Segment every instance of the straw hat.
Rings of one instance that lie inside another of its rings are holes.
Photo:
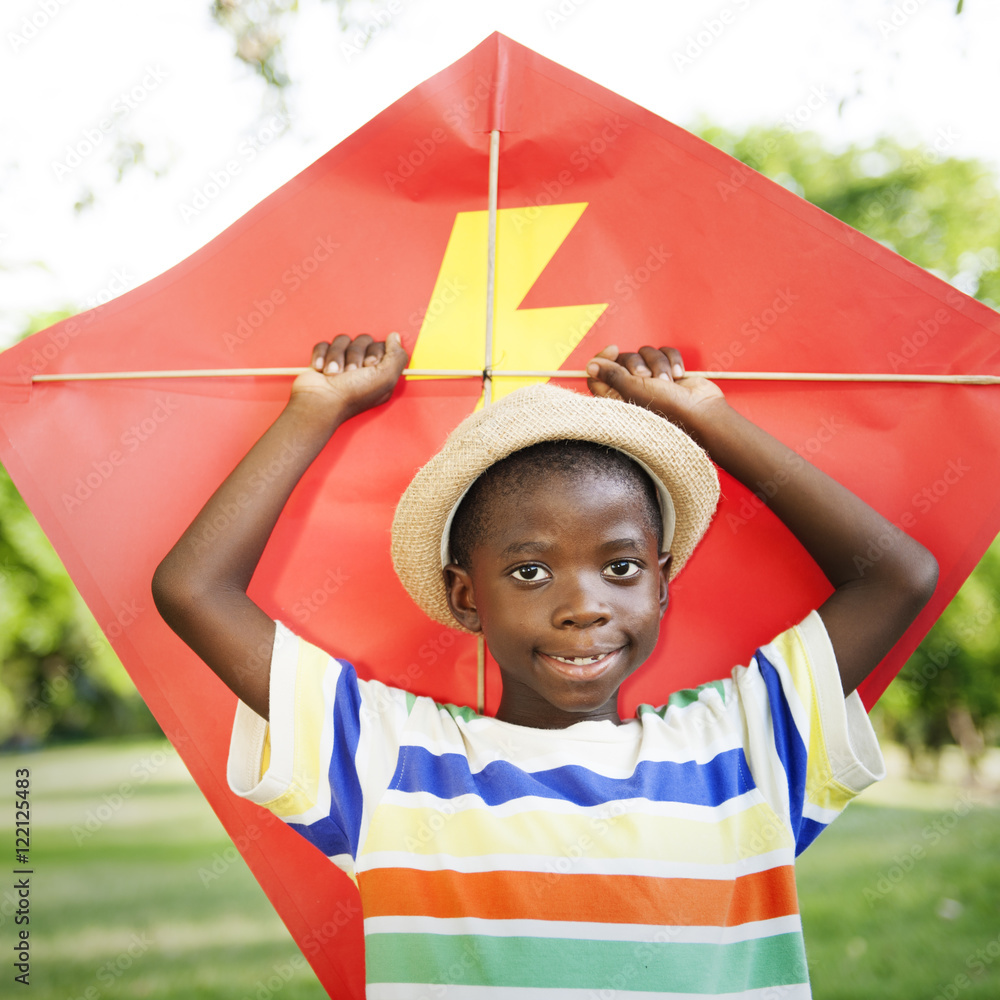
[[[439,452],[417,472],[397,506],[392,526],[392,558],[397,575],[415,602],[436,622],[461,629],[448,607],[442,569],[449,561],[449,534],[454,513],[468,489],[486,468],[517,451],[546,440],[586,440],[618,449],[637,461],[656,483],[664,525],[663,550],[674,554],[669,573],[671,579],[679,572],[709,525],[719,498],[718,474],[710,458],[688,435],[667,420],[639,406],[617,400],[588,396],[547,384],[537,384],[516,391],[469,416],[453,430]]]

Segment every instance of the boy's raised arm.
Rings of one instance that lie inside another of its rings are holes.
[[[275,524],[296,483],[338,427],[350,417],[387,400],[408,360],[397,333],[391,333],[384,344],[364,334],[354,339],[342,335],[313,347],[312,366],[295,380],[289,402],[276,420],[217,490],[158,567],[152,583],[154,602],[167,623],[251,709],[267,719],[269,706],[269,670],[275,623],[245,593]]]
[[[850,694],[890,650],[932,595],[937,579],[937,564],[932,554],[848,490],[730,407],[718,386],[704,379],[684,376],[683,360],[677,349],[642,347],[638,353],[621,354],[611,346],[595,357],[588,368],[590,389],[596,396],[612,395],[646,407],[679,424],[706,449],[716,463],[753,491],[768,481],[783,483],[770,497],[759,495],[802,543],[836,590],[819,609],[837,657],[845,695]],[[875,564],[857,559],[875,542],[883,555]]]

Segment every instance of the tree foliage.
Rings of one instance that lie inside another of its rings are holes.
[[[234,54],[237,60],[249,67],[264,80],[270,92],[279,94],[292,83],[283,51],[283,36],[289,15],[298,11],[298,0],[212,0],[211,9],[212,18],[232,36],[235,44]],[[348,31],[358,16],[353,10],[358,4],[349,0],[336,0],[339,27],[342,32]]]
[[[20,497],[7,472],[0,467],[0,747],[29,746],[46,740],[67,739],[109,734],[158,732],[158,727],[80,597],[50,543]],[[65,317],[66,313],[40,316],[32,328],[40,329]]]
[[[741,136],[717,127],[705,126],[698,131],[702,137],[841,220],[992,307],[1000,309],[1000,189],[991,169],[976,159],[961,159],[944,155],[954,140],[946,130],[941,130],[933,147],[908,147],[891,138],[880,138],[869,146],[851,146],[840,152],[828,151],[815,133],[793,131],[787,128],[753,128]]]
[[[707,125],[700,130],[702,137],[843,221],[994,308],[1000,308],[1000,193],[995,175],[981,162],[944,156],[949,134],[939,133],[938,149],[905,146],[888,137],[867,146],[851,146],[840,152],[828,152],[817,135],[780,128],[754,128],[742,136]],[[988,745],[997,743],[1000,731],[1000,545],[999,537],[879,702],[875,713],[888,733],[908,746],[913,761],[951,741],[961,746],[973,769]]]
[[[879,714],[888,733],[907,747],[915,763],[919,764],[924,750],[935,752],[946,743],[955,742],[962,748],[973,772],[988,746],[997,744],[1000,733],[1000,563],[1000,538],[996,540],[895,680],[880,703]]]

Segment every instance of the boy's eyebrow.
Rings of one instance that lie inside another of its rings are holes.
[[[513,542],[504,548],[500,553],[501,559],[526,554],[542,554],[554,548],[556,543],[532,539],[528,540]],[[604,542],[599,546],[601,550],[619,550],[623,549],[638,553],[645,551],[645,541],[631,537],[623,537]]]
[[[543,553],[549,550],[553,547],[553,543],[548,543],[536,540],[526,540],[528,541],[513,542],[505,547],[499,555],[504,558],[527,553]]]
[[[636,552],[641,552],[645,550],[645,544],[643,540],[638,539],[631,537],[624,537],[608,541],[601,546],[602,549],[629,549]]]

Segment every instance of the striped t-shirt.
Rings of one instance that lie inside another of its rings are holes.
[[[749,997],[791,1000],[810,996],[794,876],[794,859],[856,794],[883,774],[881,754],[858,695],[844,699],[832,647],[820,617],[814,612],[732,671],[731,678],[677,693],[660,709],[643,705],[629,722],[585,721],[560,730],[539,730],[508,723],[357,677],[353,668],[278,626],[271,669],[270,726],[243,704],[236,710],[228,777],[233,791],[271,810],[309,840],[358,884],[364,917],[367,993],[370,1000],[447,1000]]]

